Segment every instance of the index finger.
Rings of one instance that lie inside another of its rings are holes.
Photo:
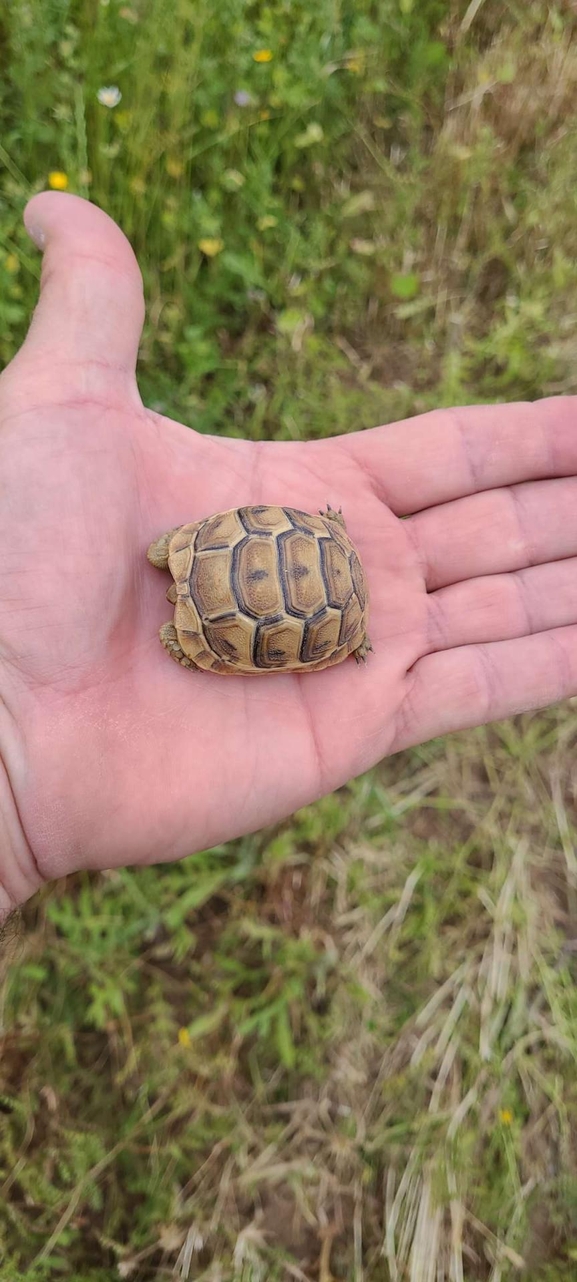
[[[577,473],[577,397],[553,397],[530,403],[515,403],[508,405],[488,405],[436,410],[411,419],[339,438],[343,449],[369,477],[378,496],[400,517],[477,492],[530,480],[567,476]]]

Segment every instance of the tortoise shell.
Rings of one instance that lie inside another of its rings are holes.
[[[329,508],[325,514],[313,515],[289,507],[250,506],[219,513],[204,520],[176,528],[150,546],[147,557],[156,567],[170,569],[174,580],[166,596],[175,605],[174,622],[163,626],[159,638],[174,658],[186,665],[226,675],[313,672],[338,663],[351,654],[363,661],[370,646],[367,636],[367,588],[359,557],[346,532],[342,515]]]

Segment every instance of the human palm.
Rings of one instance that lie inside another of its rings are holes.
[[[98,868],[173,858],[270,823],[353,777],[390,752],[436,735],[565,697],[577,688],[577,435],[573,400],[439,412],[389,427],[311,443],[254,443],[204,436],[143,408],[135,386],[134,368],[142,318],[140,276],[127,242],[103,212],[76,198],[45,193],[30,203],[25,220],[46,236],[43,292],[28,338],[0,383],[0,745],[9,788],[24,835],[17,872],[3,872],[11,900],[23,898],[43,879],[80,867]],[[370,635],[375,650],[364,667],[348,662],[316,674],[226,678],[188,671],[170,661],[158,640],[158,627],[171,617],[162,576],[145,561],[149,542],[175,525],[243,504],[278,503],[315,511],[327,502],[340,506],[364,564],[370,593]]]

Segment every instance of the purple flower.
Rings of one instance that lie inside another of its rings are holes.
[[[248,107],[253,101],[252,95],[247,90],[237,90],[234,95],[234,102],[240,107]]]

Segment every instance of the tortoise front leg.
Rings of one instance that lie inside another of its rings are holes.
[[[344,529],[346,530],[345,520],[342,513],[342,507],[337,511],[327,504],[326,512],[319,508],[320,515],[337,523]]]
[[[162,644],[174,660],[190,669],[195,669],[196,666],[192,660],[185,655],[179,643],[175,626],[173,622],[163,624],[159,631],[159,637]]]

